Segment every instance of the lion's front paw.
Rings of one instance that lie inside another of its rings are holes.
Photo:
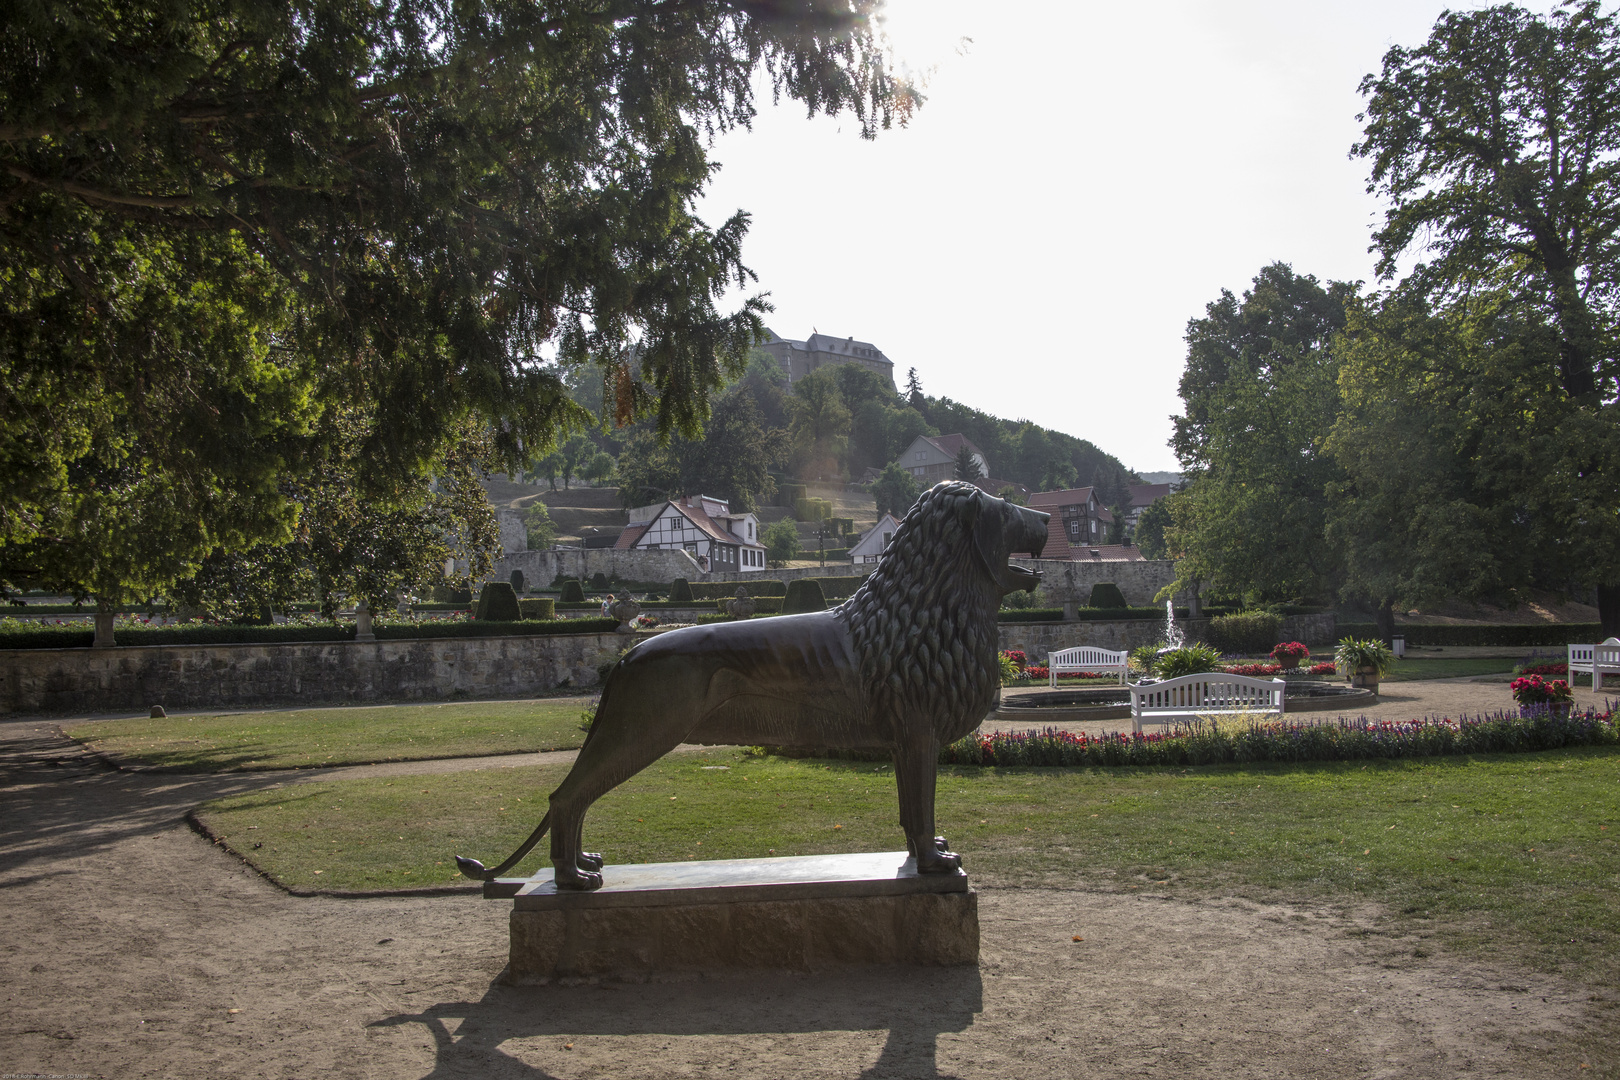
[[[942,836],[935,836],[934,843],[936,849],[941,852],[949,852],[949,844],[946,838]]]
[[[581,852],[576,861],[579,868],[586,871],[600,871],[605,863],[601,853],[587,852]]]
[[[953,873],[961,868],[961,856],[955,853],[942,850],[926,851],[919,855],[917,862],[918,873]]]
[[[554,879],[556,888],[569,890],[586,891],[597,889],[602,886],[603,880],[600,873],[572,868],[559,867],[554,870]]]

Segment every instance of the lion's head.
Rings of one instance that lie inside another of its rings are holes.
[[[1001,597],[1012,591],[1032,588],[1041,580],[1039,572],[1009,563],[1011,553],[1028,551],[1038,556],[1047,539],[1047,515],[992,497],[969,483],[941,482],[925,492],[907,514],[878,565],[859,590],[838,611],[848,622],[861,657],[863,675],[895,705],[929,710],[939,716],[976,713],[975,723],[998,686],[996,617]]]

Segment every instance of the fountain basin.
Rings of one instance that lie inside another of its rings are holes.
[[[1036,690],[1002,697],[990,718],[999,721],[1037,725],[1123,719],[1130,718],[1129,696],[1125,688],[1117,685],[1080,689]],[[1284,715],[1307,712],[1353,710],[1375,705],[1378,697],[1372,691],[1337,683],[1289,680],[1285,690]]]

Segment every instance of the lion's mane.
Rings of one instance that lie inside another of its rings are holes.
[[[875,570],[837,612],[847,623],[860,661],[869,707],[891,712],[907,726],[927,720],[945,741],[959,738],[976,727],[993,702],[999,683],[996,616],[1001,594],[975,552],[974,527],[985,506],[981,491],[970,484],[953,480],[930,487],[906,515]]]

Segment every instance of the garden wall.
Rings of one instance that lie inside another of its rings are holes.
[[[1092,646],[1116,650],[1128,650],[1162,641],[1164,626],[1163,622],[1147,620],[1052,622],[1028,623],[1005,622],[998,624],[1000,648],[1024,650],[1032,662],[1045,662],[1051,652],[1078,646]],[[1334,642],[1334,617],[1331,613],[1284,617],[1280,634],[1281,640],[1298,640],[1314,648],[1329,648]],[[1207,630],[1209,619],[1184,619],[1177,622],[1187,640],[1198,640]]]
[[[440,700],[458,697],[521,697],[567,685],[586,687],[597,683],[596,667],[648,635],[603,634],[409,639],[371,642],[324,642],[197,646],[143,646],[106,649],[0,650],[0,712],[99,712],[145,710],[154,705],[175,708],[256,707],[276,703],[338,704],[395,700]]]
[[[619,550],[611,548],[565,549],[513,551],[495,560],[490,580],[509,581],[512,571],[522,569],[526,583],[539,586],[549,585],[560,573],[565,577],[588,578],[599,573],[629,581],[668,582],[679,576],[693,580],[709,578],[686,552],[662,550]]]
[[[1073,602],[1083,605],[1089,601],[1092,586],[1103,581],[1118,585],[1127,603],[1134,606],[1154,605],[1157,592],[1175,580],[1175,564],[1173,560],[1141,560],[1137,561],[1018,559],[1018,565],[1032,567],[1043,572],[1042,589],[1052,606]],[[1186,598],[1178,593],[1175,602],[1185,606]]]

